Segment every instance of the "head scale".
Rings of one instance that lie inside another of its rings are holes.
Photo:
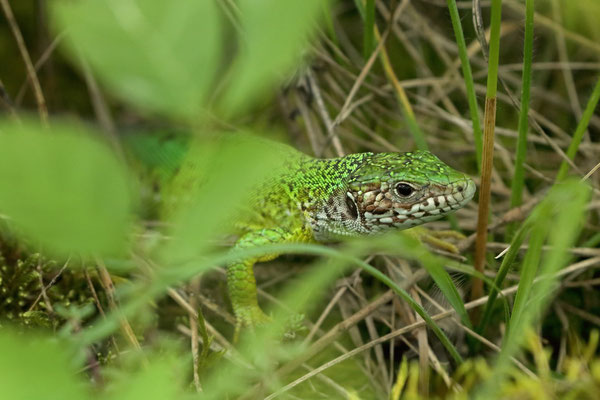
[[[475,183],[467,176],[451,168],[428,151],[417,151],[409,153],[365,153],[357,167],[346,179],[340,190],[335,192],[319,214],[328,216],[320,220],[321,236],[342,236],[368,234],[394,229],[401,230],[435,220],[462,207],[471,200],[475,192]],[[323,225],[324,219],[329,222]]]

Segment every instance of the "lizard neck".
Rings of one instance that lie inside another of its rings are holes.
[[[351,154],[343,157],[328,159],[320,159],[308,157],[304,157],[297,162],[295,168],[289,168],[287,173],[282,177],[281,184],[295,201],[317,205],[329,200],[330,196],[341,188],[345,187],[348,179],[372,153],[361,153],[359,154]]]
[[[356,209],[351,202],[347,201],[346,195],[348,178],[368,159],[372,157],[373,153],[359,153],[337,158],[325,159],[305,158],[284,179],[286,182],[285,187],[290,197],[295,201],[312,233],[315,240],[325,242],[339,239],[340,235],[332,233],[344,231],[345,221],[357,219]]]

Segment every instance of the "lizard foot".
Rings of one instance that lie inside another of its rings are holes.
[[[435,231],[422,227],[415,227],[405,232],[422,242],[436,249],[448,252],[454,254],[459,254],[458,248],[449,240],[460,240],[465,238],[464,235],[456,231],[451,230]]]
[[[237,343],[240,337],[241,332],[246,329],[252,332],[256,329],[263,327],[273,322],[272,318],[264,313],[257,305],[253,307],[247,307],[237,311],[236,324],[233,342]],[[284,325],[277,330],[275,336],[287,341],[295,339],[300,332],[307,330],[303,323],[305,318],[304,314],[294,314],[286,318]]]
[[[258,305],[251,305],[253,306],[240,307],[235,310],[236,319],[236,323],[233,342],[237,343],[242,329],[247,328],[253,331],[255,328],[263,326],[271,322],[272,318],[263,312]]]
[[[303,322],[305,318],[305,315],[301,313],[297,314],[293,314],[287,318],[285,323],[283,337],[284,340],[294,340],[299,333],[307,329]]]

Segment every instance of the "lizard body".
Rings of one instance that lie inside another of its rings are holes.
[[[475,184],[470,178],[445,164],[432,154],[426,151],[403,153],[359,153],[331,159],[312,158],[285,145],[273,144],[272,149],[282,155],[283,163],[252,191],[247,202],[236,215],[235,225],[240,235],[234,247],[243,248],[275,243],[310,242],[332,242],[347,236],[371,235],[391,230],[402,230],[437,219],[464,206],[474,196]],[[254,263],[271,260],[279,255],[272,255],[240,260],[227,266],[228,292],[238,324],[237,329],[266,322],[268,318],[258,306],[253,268]],[[181,192],[181,187],[199,178],[189,172],[197,167],[186,167],[186,161],[173,171],[174,193]],[[194,165],[193,156],[188,164]]]

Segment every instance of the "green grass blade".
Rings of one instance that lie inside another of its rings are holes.
[[[456,2],[456,0],[447,0],[448,6],[457,44],[463,72],[472,124],[473,126],[473,133],[476,147],[477,167],[481,167],[483,140],[483,135],[480,123],[477,100],[471,68],[468,55],[467,47]]]
[[[452,279],[439,260],[435,257],[421,259],[423,267],[426,269],[440,290],[455,310],[460,318],[462,323],[469,328],[471,327],[471,322],[468,314],[465,308],[463,300],[456,287]]]
[[[374,34],[375,12],[375,0],[366,0],[365,9],[365,15],[363,27],[363,56],[365,60],[368,60],[371,54],[374,49]]]
[[[429,315],[422,306],[415,302],[409,294],[384,274],[355,256],[366,253],[372,250],[374,244],[372,240],[367,242],[358,241],[355,245],[350,246],[351,251],[340,251],[320,245],[308,244],[298,244],[270,245],[222,253],[201,259],[192,257],[187,261],[178,260],[180,264],[169,265],[169,268],[160,268],[157,272],[157,277],[150,286],[143,284],[133,288],[129,291],[132,295],[130,300],[124,303],[119,313],[110,313],[104,318],[99,319],[78,338],[82,345],[87,345],[95,342],[109,335],[119,327],[118,322],[123,316],[130,317],[134,315],[153,298],[163,293],[167,287],[176,285],[216,265],[225,265],[241,258],[247,258],[263,256],[269,254],[309,254],[323,256],[334,260],[343,261],[346,266],[355,265],[363,269],[390,288],[410,305],[413,310],[419,314],[440,340],[458,364],[463,361],[455,347],[441,329]],[[385,246],[386,238],[380,238],[385,247],[398,251],[412,258],[428,257],[427,253],[419,250],[420,246],[415,246],[413,241],[399,241],[397,236],[394,241],[389,241],[389,245]],[[453,291],[442,283],[444,291],[452,305],[460,308],[461,299],[454,287],[455,296],[446,294]],[[432,264],[431,259],[425,258],[423,264],[429,268]],[[326,277],[338,275],[342,270],[338,268],[338,272],[327,274]],[[322,275],[317,281],[326,283]],[[458,312],[461,316],[467,312],[463,310]],[[304,293],[313,292],[305,288]],[[449,277],[446,279],[453,285]]]
[[[555,186],[534,212],[530,245],[524,263],[523,270],[507,334],[503,342],[501,352],[496,365],[492,373],[495,379],[486,382],[475,398],[480,399],[498,398],[495,394],[499,393],[499,386],[508,372],[510,364],[510,359],[522,344],[526,331],[532,322],[539,318],[549,299],[549,295],[557,282],[557,272],[565,266],[570,258],[568,250],[575,242],[582,228],[590,191],[588,187],[578,181],[571,181],[559,186]],[[548,239],[549,251],[541,257],[542,245],[546,236]],[[537,281],[533,279],[534,271],[540,270]],[[563,206],[569,203],[569,207]]]
[[[463,362],[462,358],[455,347],[446,335],[429,315],[422,306],[415,301],[410,295],[410,294],[400,287],[392,280],[388,276],[366,263],[361,263],[361,268],[389,287],[400,297],[409,304],[412,309],[419,314],[436,335],[453,358],[455,362],[459,364]],[[447,289],[446,284],[443,288]]]
[[[583,243],[580,247],[589,247],[593,248],[594,247],[598,247],[600,244],[600,232],[597,232],[597,233],[593,235]]]
[[[573,136],[572,140],[567,151],[567,155],[570,160],[573,160],[581,142],[584,134],[589,124],[590,120],[593,115],[599,100],[600,100],[600,78],[599,78],[590,97],[585,110]],[[556,177],[556,182],[559,182],[565,179],[569,169],[569,164],[565,161],[563,161]]]
[[[363,20],[365,19],[365,8],[363,2],[363,0],[354,0],[354,2],[358,11],[360,15]]]
[[[314,245],[290,245],[270,247],[279,248],[278,252],[294,249],[306,254],[310,248],[328,257],[314,264],[308,273],[278,296],[284,304],[289,304],[293,312],[303,312],[319,297],[318,293],[325,293],[325,289],[333,279],[350,266],[358,266],[392,289],[395,293],[408,303],[412,309],[420,315],[441,340],[457,363],[462,362],[459,353],[438,326],[421,306],[413,300],[409,293],[383,273],[355,256],[373,250],[371,241],[358,240],[350,243],[341,251]],[[282,369],[274,372],[268,369],[274,365],[270,352],[264,352],[265,343],[271,343],[278,329],[283,329],[285,319],[289,319],[289,310],[279,310],[273,315],[276,328],[272,326],[257,331],[255,337],[250,337],[242,345],[240,352],[256,362],[259,368],[263,368],[261,375],[271,375],[274,383],[272,390],[278,386],[277,379],[299,367],[309,358],[317,353],[322,354],[325,348],[316,343],[295,357],[290,364],[286,364]],[[237,394],[246,392],[243,385],[230,385],[235,374],[235,381],[246,382],[249,375],[257,371],[235,367],[231,369],[223,369],[207,382],[208,393],[219,393],[221,397],[215,396],[206,398],[224,398],[223,394]],[[409,249],[412,241],[401,238],[400,249],[412,254],[422,254]],[[297,383],[294,382],[274,391],[280,394],[292,388]],[[377,245],[387,248],[392,241],[382,237]],[[318,369],[324,370],[335,365],[335,363],[326,363]],[[251,389],[247,398],[254,398],[259,396]],[[274,252],[265,246],[267,253]],[[397,240],[394,250],[398,250]],[[285,351],[293,351],[291,347]],[[274,393],[269,398],[275,397]]]
[[[393,87],[401,107],[402,112],[408,128],[413,137],[417,149],[422,150],[428,150],[427,142],[424,135],[417,122],[414,112],[407,95],[393,69],[387,50],[384,45],[381,50],[380,54],[380,58],[386,75]],[[382,40],[382,37],[375,25],[374,29],[375,37],[378,42]]]
[[[498,73],[499,57],[501,22],[502,0],[492,0],[491,9],[491,19],[490,32],[489,51],[488,72],[486,98],[495,98],[497,94]]]
[[[533,44],[534,34],[534,0],[526,0],[526,7],[525,31],[524,46],[524,54],[522,78],[521,107],[519,116],[518,131],[518,135],[514,173],[511,188],[510,206],[513,208],[522,204],[522,197],[524,182],[524,164],[526,156],[527,145],[528,119],[532,73]],[[507,237],[510,238],[515,228],[515,224],[510,224],[507,230]]]
[[[379,239],[379,244],[383,245],[382,250],[391,253],[395,253],[411,259],[418,260],[427,271],[450,304],[455,310],[465,326],[472,327],[469,316],[465,309],[463,300],[452,279],[444,267],[445,260],[442,259],[432,254],[417,240],[409,236],[400,235],[400,237],[391,234],[388,239],[384,237]]]
[[[512,330],[513,325],[520,328],[523,316],[526,311],[527,303],[540,262],[543,244],[546,239],[548,228],[547,224],[540,217],[534,225],[531,231],[529,243],[529,248],[526,254],[521,271],[519,283],[512,311],[510,322],[508,327],[509,331],[505,337],[505,341],[511,341],[514,334],[521,333],[519,329]]]
[[[553,204],[560,206],[568,203],[570,207],[565,207],[551,223],[551,226],[561,227],[558,229],[549,229],[549,245],[550,249],[544,258],[541,270],[541,276],[547,277],[558,272],[571,258],[568,249],[572,247],[577,239],[585,221],[586,207],[590,197],[591,189],[587,185],[576,180],[565,182],[556,194]],[[551,287],[552,283],[548,278],[539,283],[540,291],[544,292],[543,288]]]
[[[517,232],[510,244],[510,247],[501,264],[494,281],[494,286],[490,288],[487,302],[484,309],[483,315],[477,327],[477,333],[483,334],[491,320],[492,313],[494,309],[495,302],[497,298],[499,289],[502,285],[519,252],[521,246],[530,227],[530,223],[525,222]]]
[[[402,110],[403,111],[403,115],[406,120],[406,122],[415,142],[417,149],[422,150],[428,150],[429,148],[423,132],[419,126],[414,115],[407,110],[404,106]]]

